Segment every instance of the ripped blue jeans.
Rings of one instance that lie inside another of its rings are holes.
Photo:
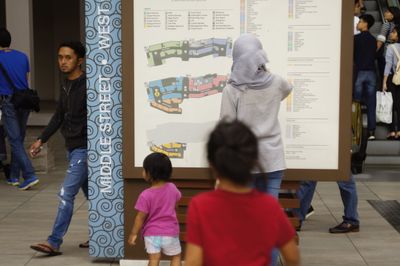
[[[68,153],[69,166],[62,186],[60,190],[59,197],[60,203],[59,201],[58,211],[53,228],[52,234],[48,237],[48,241],[51,246],[58,249],[63,242],[63,238],[67,231],[70,224],[73,213],[75,197],[81,187],[87,199],[88,191],[88,180],[87,157],[87,149],[78,148],[73,150]]]

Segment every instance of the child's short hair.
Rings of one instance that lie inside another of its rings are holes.
[[[152,181],[160,180],[167,181],[171,178],[172,170],[172,165],[170,160],[169,157],[164,154],[160,153],[153,153],[149,155],[144,159],[143,163],[143,167],[146,173],[147,174],[151,177]]]
[[[211,133],[207,145],[207,151],[208,161],[221,177],[228,179],[233,182],[240,185],[247,185],[251,179],[251,170],[256,166],[258,159],[258,144],[257,139],[253,132],[245,125],[241,122],[237,121],[229,122],[221,121]]]

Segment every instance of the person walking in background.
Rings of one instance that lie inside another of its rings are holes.
[[[260,41],[253,34],[243,34],[235,41],[233,49],[233,60],[232,71],[228,83],[223,92],[222,99],[220,117],[222,119],[235,120],[240,120],[250,127],[258,138],[259,152],[259,159],[260,169],[254,170],[253,175],[254,186],[261,191],[272,195],[273,197],[278,198],[280,188],[283,176],[283,172],[286,168],[280,127],[278,119],[278,114],[280,107],[280,103],[288,96],[292,89],[291,85],[280,76],[272,74],[267,69],[265,65],[269,61]],[[272,265],[276,265],[278,254],[275,250],[272,259]]]
[[[52,232],[47,241],[42,243],[31,245],[31,249],[50,255],[58,255],[62,254],[59,250],[72,218],[75,197],[81,187],[87,199],[88,195],[87,142],[87,115],[86,92],[86,77],[81,68],[85,55],[85,47],[79,42],[68,42],[60,44],[58,52],[58,62],[61,72],[66,75],[66,79],[61,84],[60,96],[56,110],[47,126],[37,140],[30,146],[30,153],[33,158],[41,151],[42,146],[60,127],[68,153],[69,166],[60,191],[59,196],[60,201]]]
[[[277,200],[271,196],[251,188],[252,178],[251,172],[258,164],[259,146],[257,142],[257,138],[251,130],[241,122],[237,121],[227,122],[221,121],[211,133],[207,145],[207,158],[213,174],[220,181],[216,190],[200,194],[192,198],[189,207],[187,217],[187,241],[185,261],[185,266],[209,265],[228,266],[257,265],[261,266],[270,265],[272,248],[278,247],[287,265],[300,265],[300,257],[295,238],[295,231]]]
[[[392,81],[394,73],[396,73],[397,64],[399,60],[400,54],[400,24],[393,29],[390,35],[390,39],[394,44],[389,45],[387,49],[386,56],[386,64],[385,66],[383,83],[382,85],[383,91],[389,91],[392,93],[393,101],[392,118],[392,122],[390,126],[390,132],[387,138],[390,139],[400,139],[400,85],[395,85]]]
[[[172,171],[172,167],[170,159],[165,155],[161,153],[152,153],[145,158],[143,164],[143,178],[152,185],[151,187],[145,190],[140,194],[135,206],[137,212],[134,224],[128,240],[128,244],[135,245],[140,230],[142,230],[146,250],[149,256],[149,266],[158,266],[161,258],[161,253],[171,257],[171,266],[181,266],[181,249],[179,237],[179,225],[176,214],[175,208],[182,195],[174,184],[170,182]]]
[[[360,20],[356,26],[361,33],[354,36],[354,63],[356,78],[353,94],[353,100],[359,102],[365,101],[367,108],[368,125],[369,135],[369,140],[375,140],[376,116],[376,84],[375,63],[377,44],[375,37],[369,32],[369,30],[375,22],[374,18],[368,14],[360,16]]]
[[[357,209],[358,207],[358,197],[355,180],[353,175],[351,175],[348,181],[338,181],[337,184],[340,190],[340,194],[344,209],[344,214],[341,219],[343,219],[341,223],[331,228],[329,228],[329,232],[334,234],[338,233],[342,233],[359,232],[360,228],[360,223]],[[317,183],[316,181],[302,181],[300,187],[297,192],[297,196],[300,202],[300,208],[294,210],[300,221],[300,230],[302,225],[306,218],[308,212],[311,206],[312,201],[315,191]]]
[[[360,229],[360,225],[357,208],[358,208],[358,197],[355,180],[353,175],[351,175],[348,181],[338,181],[337,183],[340,193],[344,209],[344,214],[342,217],[343,221],[339,224],[329,229],[329,233],[341,233],[358,232]],[[302,181],[296,194],[300,202],[300,207],[294,210],[300,221],[300,227],[297,229],[300,231],[303,223],[306,220],[309,213],[314,211],[311,204],[315,191],[317,183],[316,181]],[[363,6],[362,2],[355,0],[355,15],[359,12],[359,8]],[[354,61],[353,70],[353,80],[357,80],[357,69]],[[360,21],[357,16],[357,21],[356,30]],[[359,34],[358,29],[353,35]],[[361,54],[357,56],[363,56]]]
[[[24,147],[24,141],[26,132],[26,128],[30,110],[16,109],[11,101],[13,93],[13,88],[20,90],[24,90],[29,88],[28,83],[28,79],[30,70],[28,58],[25,54],[17,50],[10,48],[11,42],[11,35],[8,30],[4,28],[0,28],[0,102],[2,115],[1,117],[5,131],[11,147],[11,161],[10,174],[7,179],[7,183],[15,186],[19,186],[19,190],[27,190],[40,182],[35,173],[34,169]],[[20,185],[20,179],[21,171],[24,180]]]

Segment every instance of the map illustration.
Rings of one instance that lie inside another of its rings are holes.
[[[146,88],[151,108],[152,107],[170,114],[181,114],[182,110],[179,106],[183,101],[185,99],[206,97],[212,95],[222,92],[226,85],[228,79],[228,75],[219,75],[215,74],[208,74],[204,76],[196,77],[187,76],[181,77],[174,77],[148,82],[150,83],[145,83]]]
[[[161,144],[163,145],[158,145],[151,143],[149,145],[150,151],[162,153],[166,155],[170,158],[177,159],[183,159],[184,157],[184,152],[186,149],[186,145],[185,143],[171,142],[173,143]]]
[[[215,38],[209,38],[211,39],[196,40],[172,41],[151,45],[145,48],[146,53],[148,62],[148,66],[158,66],[166,63],[166,59],[173,58],[181,58],[182,61],[188,61],[192,58],[199,58],[211,55],[215,57],[219,57],[223,56],[230,57],[232,56],[232,38],[221,39]]]

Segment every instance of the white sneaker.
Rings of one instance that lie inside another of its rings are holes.
[[[368,140],[375,140],[376,139],[374,135],[372,135],[368,137]]]

